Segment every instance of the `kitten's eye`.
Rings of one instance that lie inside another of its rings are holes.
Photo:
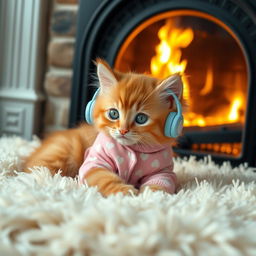
[[[108,112],[108,117],[113,120],[115,120],[119,119],[119,113],[117,109],[112,108],[112,110],[111,108]]]
[[[148,120],[148,116],[146,114],[142,113],[138,113],[135,118],[135,121],[136,123],[141,125],[146,123]]]

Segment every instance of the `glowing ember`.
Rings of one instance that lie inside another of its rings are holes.
[[[198,102],[193,102],[194,98],[190,97],[189,83],[184,74],[185,74],[188,60],[182,58],[182,48],[188,47],[193,40],[194,36],[194,31],[190,28],[183,29],[177,28],[171,20],[167,20],[166,24],[159,29],[158,36],[161,42],[156,47],[156,55],[151,60],[151,73],[158,78],[164,78],[172,74],[177,73],[181,74],[182,76],[184,87],[183,96],[189,106]],[[216,101],[216,109],[207,115],[199,114],[201,112],[196,113],[191,111],[184,114],[184,126],[200,126],[221,125],[230,123],[243,122],[243,116],[241,112],[244,108],[244,98],[232,94],[227,96],[231,105],[225,104],[221,109],[219,104]],[[208,63],[204,85],[200,91],[198,96],[203,97],[211,95],[214,89],[214,71],[211,63]],[[212,96],[214,101],[216,100],[216,96]],[[198,108],[200,108],[199,104]]]
[[[235,156],[237,156],[240,154],[241,150],[241,143],[210,143],[208,144],[193,144],[192,147],[193,150],[200,150],[206,152],[212,152],[228,154],[230,155],[231,154]]]

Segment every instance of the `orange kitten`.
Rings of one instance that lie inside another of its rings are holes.
[[[174,75],[162,81],[142,74],[128,73],[124,74],[113,71],[103,60],[98,60],[97,68],[100,85],[91,115],[87,113],[88,120],[92,120],[99,133],[92,147],[86,151],[85,160],[79,171],[79,176],[81,181],[86,183],[90,186],[97,186],[100,192],[104,195],[120,192],[127,194],[132,191],[136,194],[139,189],[143,189],[147,186],[154,190],[162,190],[171,193],[175,191],[176,176],[173,172],[172,152],[170,144],[174,140],[165,134],[167,116],[177,108],[173,101],[174,97],[169,95],[170,89],[179,98],[181,98],[182,92],[182,84],[180,76]],[[182,122],[178,122],[179,126]]]
[[[30,171],[28,167],[39,166],[46,166],[54,173],[61,169],[64,175],[75,177],[79,173],[80,181],[86,183],[90,186],[97,186],[100,192],[105,196],[119,192],[127,195],[131,190],[136,194],[139,190],[143,190],[147,186],[153,190],[163,190],[173,194],[175,190],[175,175],[173,171],[171,144],[175,139],[165,136],[165,125],[166,119],[170,112],[177,110],[172,96],[167,93],[170,88],[180,100],[182,96],[182,84],[179,75],[174,75],[162,81],[147,75],[132,73],[122,73],[112,70],[106,62],[97,59],[97,70],[100,86],[100,91],[96,99],[92,117],[94,126],[90,126],[85,124],[77,128],[55,133],[45,140],[42,144],[28,159],[26,163],[26,171]]]

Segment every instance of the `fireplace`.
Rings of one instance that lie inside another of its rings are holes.
[[[147,73],[162,78],[177,72],[181,74],[184,84],[184,98],[189,105],[184,115],[185,119],[185,125],[183,134],[178,140],[175,146],[175,152],[181,156],[195,155],[200,158],[210,154],[215,161],[220,162],[227,160],[231,161],[234,165],[245,162],[252,166],[256,166],[256,39],[256,3],[252,0],[138,0],[108,1],[94,0],[80,1],[73,85],[70,118],[70,127],[84,119],[84,109],[86,104],[91,98],[95,89],[91,86],[95,69],[93,61],[97,56],[106,59],[110,65],[121,71],[133,71]]]

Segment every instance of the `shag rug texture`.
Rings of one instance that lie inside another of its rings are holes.
[[[160,192],[152,192],[148,190],[138,196],[124,196],[120,194],[104,198],[98,193],[96,188],[88,188],[84,185],[79,185],[77,179],[62,177],[59,173],[52,177],[46,167],[35,168],[31,174],[22,173],[22,166],[26,157],[40,144],[39,140],[26,141],[18,137],[2,137],[0,141],[0,256],[11,255],[82,255],[119,256],[137,255],[176,256],[184,255],[221,256],[233,256],[256,255],[256,174],[253,169],[243,165],[237,168],[232,168],[228,162],[219,167],[208,158],[202,161],[197,161],[192,157],[186,160],[175,159],[175,168],[180,186],[177,194],[171,195]]]

